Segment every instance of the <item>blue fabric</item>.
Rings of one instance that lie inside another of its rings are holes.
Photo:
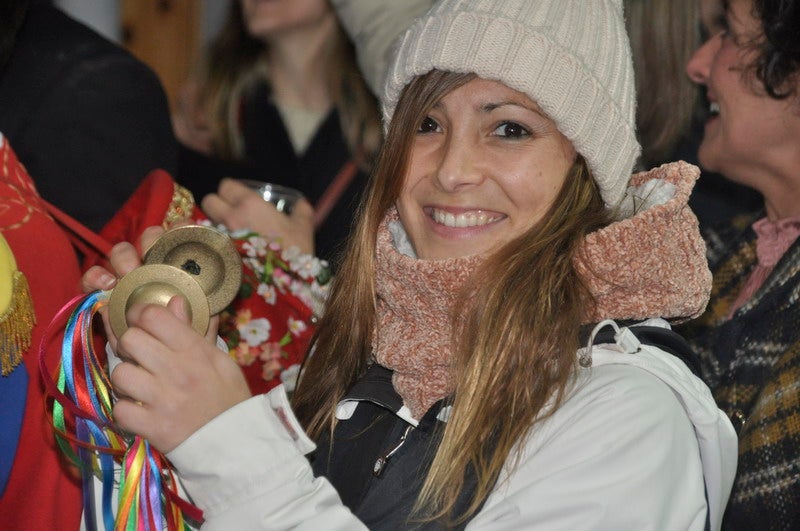
[[[14,460],[19,440],[25,409],[28,381],[28,375],[24,364],[21,364],[7,376],[0,376],[0,498],[4,494]]]

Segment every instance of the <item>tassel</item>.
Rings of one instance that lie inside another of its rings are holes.
[[[0,316],[0,368],[3,376],[10,374],[22,361],[23,355],[28,349],[31,343],[32,329],[36,323],[36,319],[27,279],[21,271],[15,271],[12,275],[12,294],[9,306]]]

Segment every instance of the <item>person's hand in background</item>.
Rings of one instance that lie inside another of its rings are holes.
[[[314,209],[306,199],[301,198],[296,202],[290,215],[281,212],[272,204],[266,201],[257,193],[244,184],[232,179],[222,179],[217,194],[209,194],[203,198],[201,206],[206,215],[215,223],[221,223],[231,230],[250,229],[270,239],[277,240],[283,248],[297,247],[305,254],[314,254],[314,227],[313,223]]]

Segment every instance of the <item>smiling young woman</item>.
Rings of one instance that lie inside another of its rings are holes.
[[[195,340],[190,372],[216,382],[214,392],[188,385],[169,370],[138,371],[146,391],[133,386],[133,367],[116,369],[111,379],[132,398],[116,408],[118,423],[165,451],[210,525],[220,528],[395,529],[481,528],[546,529],[718,529],[735,469],[736,440],[729,420],[715,405],[703,383],[680,360],[655,345],[639,341],[628,321],[644,321],[669,336],[670,323],[698,316],[706,304],[710,280],[696,219],[686,205],[698,170],[680,162],[630,176],[640,150],[635,135],[633,74],[620,0],[441,0],[411,26],[397,43],[381,99],[387,135],[345,255],[289,411],[282,389],[246,400],[236,399],[237,383],[217,376],[232,364],[209,345]],[[166,309],[154,308],[160,327],[134,314],[131,328],[156,341],[122,336],[127,360],[184,359],[181,346],[197,336]],[[593,341],[606,327],[615,333]]]

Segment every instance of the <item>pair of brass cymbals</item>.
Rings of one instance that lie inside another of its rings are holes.
[[[234,298],[240,287],[242,275],[241,259],[231,239],[226,235],[210,227],[193,225],[176,228],[165,232],[145,254],[143,265],[121,278],[111,295],[109,303],[109,319],[112,330],[118,338],[128,329],[126,313],[136,303],[166,305],[173,296],[181,295],[186,299],[188,312],[194,329],[201,334],[205,334],[211,316],[223,310]]]

